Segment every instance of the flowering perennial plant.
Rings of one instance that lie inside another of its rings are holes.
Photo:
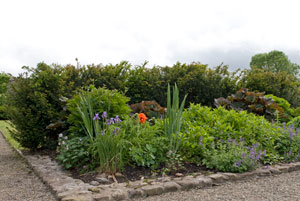
[[[140,113],[139,115],[138,113],[139,122],[143,124],[144,123],[145,123],[147,119],[148,119],[144,113]]]
[[[96,133],[96,136],[94,142],[91,147],[93,158],[99,163],[99,167],[101,172],[114,174],[116,172],[120,171],[123,165],[122,160],[122,147],[120,142],[121,138],[120,137],[121,129],[118,124],[122,121],[117,114],[115,118],[108,118],[107,112],[103,112],[100,118],[98,113],[96,113],[93,119],[94,128]],[[100,122],[102,119],[102,123]]]
[[[260,163],[261,158],[266,155],[266,151],[261,151],[258,144],[254,144],[250,147],[246,147],[243,139],[237,140],[229,138],[227,141],[221,140],[216,140],[216,143],[213,142],[210,147],[206,148],[204,151],[204,158],[202,162],[208,168],[216,169],[223,172],[243,172],[247,171],[252,170],[257,167]]]
[[[59,134],[58,145],[58,149],[59,155],[58,153],[57,159],[59,162],[61,164],[67,169],[75,168],[84,166],[85,165],[90,161],[91,157],[88,151],[89,143],[89,138],[87,137],[76,137],[68,138],[68,136],[63,136],[63,134]]]

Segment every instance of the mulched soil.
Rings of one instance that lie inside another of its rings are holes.
[[[161,176],[161,171],[166,167],[162,166],[157,170],[153,171],[149,168],[126,166],[123,171],[121,176],[116,176],[117,181],[120,183],[139,180],[142,178],[147,179],[152,179]],[[168,172],[168,176],[176,176],[176,173],[180,173],[184,175],[188,175],[193,173],[197,173],[202,172],[200,173],[206,174],[210,171],[211,172],[216,172],[213,170],[208,170],[206,167],[202,166],[197,166],[196,164],[190,163],[184,163],[182,169],[174,170],[169,173]],[[74,168],[76,169],[72,169],[68,170],[71,172],[73,178],[82,180],[86,183],[90,183],[92,181],[97,181],[96,177],[98,176],[98,172],[93,171],[85,173],[82,173],[82,169],[78,169]],[[44,155],[48,155],[52,160],[56,160],[57,154],[58,153],[54,150],[38,150],[37,154]],[[114,182],[112,178],[108,179],[112,183]],[[28,153],[23,153],[26,154],[32,154],[32,152],[26,152]]]

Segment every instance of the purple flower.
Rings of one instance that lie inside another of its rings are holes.
[[[283,122],[283,129],[286,129],[286,124],[287,123]]]
[[[259,160],[261,156],[261,152],[260,150],[255,159],[255,162]]]
[[[250,157],[251,159],[255,159],[256,151],[256,150],[252,148],[250,153]]]
[[[266,156],[266,150],[263,151],[263,156]]]
[[[242,153],[241,157],[242,156],[243,159],[245,157],[245,153]]]
[[[292,154],[292,152],[291,149],[288,153],[288,157],[289,159]]]
[[[234,164],[238,167],[240,167],[242,162],[241,159],[240,161],[238,161]]]
[[[107,126],[111,125],[115,123],[114,120],[114,118],[111,118],[106,121]]]
[[[219,139],[217,135],[215,138],[217,142],[218,138]]]
[[[267,165],[263,168],[265,169],[269,169],[269,165]]]
[[[116,124],[117,123],[122,121],[117,114],[114,120]]]
[[[116,135],[117,135],[120,130],[120,129],[121,128],[117,127],[113,129],[113,134]]]
[[[107,118],[107,113],[108,112],[104,111],[101,116],[103,119]]]
[[[97,112],[93,118],[93,120],[99,120],[100,118],[98,113]]]

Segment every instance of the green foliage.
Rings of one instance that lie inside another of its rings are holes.
[[[300,83],[298,79],[292,75],[285,72],[274,72],[264,71],[260,69],[254,69],[252,70],[245,70],[243,76],[241,77],[239,85],[245,88],[247,88],[251,91],[256,91],[265,92],[265,94],[272,94],[278,97],[284,98],[286,100],[294,107],[298,107],[300,102]]]
[[[290,121],[289,121],[287,125],[290,126],[294,126],[292,127],[300,129],[300,116],[294,118]]]
[[[262,152],[257,152],[254,147],[247,149],[243,143],[233,142],[225,142],[217,141],[215,145],[214,142],[209,148],[204,150],[204,158],[202,162],[208,168],[223,172],[243,172],[255,169],[258,165]]]
[[[5,95],[7,88],[7,86],[11,77],[11,75],[4,73],[0,73],[0,120],[5,120],[7,119],[7,115],[5,109],[5,105],[4,107],[6,97]]]
[[[215,109],[192,104],[183,114],[184,123],[182,129],[184,135],[183,140],[182,147],[180,151],[186,158],[186,160],[195,162],[203,157],[203,150],[211,145],[215,138],[222,140],[235,139],[236,141],[241,140],[245,140],[245,146],[250,146],[253,144],[260,144],[260,149],[268,151],[266,160],[271,160],[276,158],[278,154],[274,148],[276,140],[282,135],[283,131],[282,129],[277,127],[269,122],[264,118],[245,111],[238,112],[234,110],[227,110],[223,107],[219,107]]]
[[[73,137],[69,140],[67,136],[64,136],[60,133],[58,151],[59,153],[57,157],[58,162],[64,166],[64,168],[69,169],[76,168],[80,168],[86,165],[91,160],[91,156],[88,150],[90,143],[90,141],[88,137]]]
[[[186,72],[182,72],[177,82],[179,88],[182,94],[189,94],[186,101],[187,105],[191,103],[199,103],[203,105],[212,106],[214,105],[214,99],[220,97],[227,96],[233,93],[239,89],[238,84],[238,80],[239,76],[237,75],[238,71],[232,73],[228,71],[228,66],[224,66],[222,65],[218,66],[214,69],[209,68],[205,65],[198,63],[193,63],[188,65],[182,64],[182,69],[187,68]],[[177,70],[174,65],[170,71],[175,71]],[[181,95],[181,100],[183,97]]]
[[[175,87],[173,87],[173,96],[171,100],[171,94],[170,85],[168,85],[167,100],[167,115],[165,119],[164,120],[164,126],[165,134],[168,138],[170,142],[170,148],[172,152],[176,153],[180,145],[182,138],[182,136],[180,136],[181,127],[182,123],[182,114],[184,107],[185,101],[187,96],[186,94],[180,106],[179,105],[179,91],[176,84],[175,83]]]
[[[91,146],[90,148],[90,152],[92,153],[93,158],[99,165],[100,171],[104,173],[108,173],[113,174],[120,171],[123,167],[124,163],[123,164],[122,153],[123,153],[122,146],[120,131],[122,129],[119,127],[117,122],[116,125],[104,124],[101,130],[98,131],[101,131],[96,134],[94,141]]]
[[[60,116],[59,112],[63,110],[61,103],[60,98],[64,93],[64,82],[60,76],[61,68],[54,66],[49,66],[43,63],[39,63],[36,69],[25,68],[26,72],[16,77],[7,90],[7,113],[12,123],[16,129],[11,135],[24,147],[32,149],[43,148],[50,148],[54,149],[56,146],[58,133],[52,131],[45,128]]]
[[[165,136],[163,136],[162,120],[157,120],[156,124],[151,127],[148,121],[143,124],[139,123],[138,117],[134,114],[131,118],[127,118],[121,122],[121,126],[123,133],[123,137],[126,142],[123,148],[124,157],[124,161],[128,164],[132,164],[137,165],[143,167],[149,167],[152,169],[157,169],[160,165],[166,161],[166,153],[169,149],[168,145],[168,138]]]
[[[270,72],[276,72],[274,73],[281,72],[286,72],[289,74],[296,76],[299,72],[300,66],[294,63],[292,63],[284,53],[280,51],[275,50],[268,53],[263,53],[254,55],[251,59],[250,65],[253,70],[255,68]]]
[[[92,138],[96,135],[93,131],[94,125],[92,119],[96,113],[102,114],[104,111],[107,112],[108,116],[114,116],[119,115],[121,119],[126,118],[124,117],[130,113],[130,109],[126,103],[130,100],[115,90],[109,90],[102,88],[95,88],[94,86],[90,86],[87,90],[82,90],[79,94],[75,95],[72,99],[69,100],[67,105],[69,110],[71,114],[68,117],[68,121],[71,125],[69,129],[69,132],[75,135],[85,135],[86,130]],[[81,127],[83,122],[85,127]]]
[[[5,120],[0,120],[0,130],[5,137],[12,146],[20,150],[22,150],[25,148],[23,147],[13,138],[12,139],[11,132],[14,129],[10,122]]]
[[[287,118],[286,114],[285,114],[283,109],[271,98],[266,97],[263,93],[259,93],[251,92],[248,89],[244,88],[245,89],[241,89],[234,94],[230,96],[226,99],[222,98],[215,99],[215,104],[218,108],[218,106],[222,106],[228,109],[233,109],[237,111],[241,111],[243,110],[262,116],[270,120],[275,120],[278,114],[280,118],[285,119]]]
[[[276,103],[283,109],[282,120],[283,121],[287,121],[291,119],[292,117],[292,112],[293,114],[292,108],[289,107],[291,106],[289,102],[283,98],[278,97],[271,94],[267,94],[269,95],[265,95],[265,97],[269,98],[273,98],[271,99]]]
[[[300,150],[299,143],[300,145],[299,130],[299,118],[295,118],[293,122],[288,123],[288,127],[287,129],[284,122],[283,127],[283,128],[285,132],[277,139],[275,143],[275,147],[280,156],[280,160],[291,162],[292,161],[299,161],[300,159]]]

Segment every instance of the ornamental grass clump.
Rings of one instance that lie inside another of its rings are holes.
[[[99,163],[99,167],[101,172],[106,173],[113,174],[121,170],[123,166],[122,155],[121,137],[120,136],[121,129],[119,126],[119,122],[122,122],[118,115],[114,118],[109,118],[104,111],[100,118],[97,112],[93,118],[95,127],[95,131],[96,135],[92,144],[90,148],[94,160]],[[101,124],[103,126],[101,129]]]
[[[176,84],[173,88],[173,97],[171,100],[171,93],[170,86],[168,83],[167,102],[167,116],[164,120],[164,127],[165,133],[168,138],[170,142],[170,151],[174,153],[176,153],[180,145],[182,138],[182,136],[180,136],[180,132],[182,123],[182,115],[187,95],[185,95],[183,100],[179,108],[179,91]]]

